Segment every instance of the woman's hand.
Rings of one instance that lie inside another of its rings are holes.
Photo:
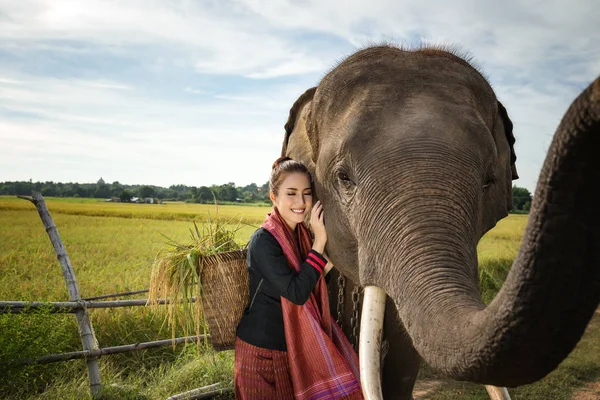
[[[318,200],[314,205],[311,211],[310,222],[311,227],[314,235],[313,249],[321,254],[324,252],[324,248],[327,241],[327,236],[324,224],[322,204]]]

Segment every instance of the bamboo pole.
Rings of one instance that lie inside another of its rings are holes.
[[[147,299],[133,299],[127,300],[102,301],[92,302],[82,300],[75,302],[36,302],[14,301],[0,301],[0,313],[24,313],[31,312],[43,308],[51,308],[50,312],[61,313],[75,313],[81,310],[95,308],[111,308],[137,306],[145,306],[149,303]],[[171,303],[169,299],[157,299],[156,304],[162,305]],[[188,302],[195,302],[197,298],[193,297]],[[178,301],[182,302],[183,300]]]
[[[217,388],[223,384],[219,382],[214,384],[213,384],[188,391],[168,397],[166,400],[185,400],[189,399],[193,395],[206,393],[206,392]]]
[[[181,337],[173,339],[167,339],[155,341],[124,345],[93,350],[69,352],[44,356],[34,359],[29,359],[19,360],[14,362],[15,365],[44,364],[75,359],[95,357],[100,357],[106,355],[122,353],[166,346],[190,342],[195,342],[199,340],[204,340],[205,336],[203,335],[198,336]]]
[[[149,292],[149,289],[143,289],[145,290],[140,290],[127,292],[112,294],[90,297],[82,299],[87,301],[98,300],[107,298],[122,297],[137,294],[145,293]]]
[[[168,397],[166,400],[189,400],[208,399],[216,396],[222,394],[228,393],[232,391],[232,389],[227,387],[219,388],[220,386],[224,385],[223,381],[218,383],[214,384],[192,390]]]
[[[42,195],[38,192],[32,191],[32,198],[17,196],[32,202],[35,206],[43,223],[60,263],[63,275],[67,288],[70,300],[76,302],[81,300],[76,278],[67,253],[65,248],[60,238],[57,228],[54,223]],[[84,308],[76,311],[75,313],[83,348],[86,351],[91,351],[98,348],[93,328],[87,310]],[[86,359],[90,383],[90,391],[93,399],[100,399],[101,385],[100,375],[98,361],[96,357],[90,357]]]
[[[219,389],[189,397],[189,400],[198,400],[211,399],[217,396],[233,392],[233,388],[225,388],[223,389]]]

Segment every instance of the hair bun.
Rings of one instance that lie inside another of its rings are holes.
[[[272,169],[274,169],[284,162],[292,160],[292,158],[286,156],[278,158],[274,163],[273,162]]]

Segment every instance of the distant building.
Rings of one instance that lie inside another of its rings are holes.
[[[131,200],[132,203],[154,204],[162,204],[162,202],[158,199],[157,199],[150,197],[142,198],[136,197],[132,197]]]

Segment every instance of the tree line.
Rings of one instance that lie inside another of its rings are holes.
[[[123,202],[127,202],[136,197],[143,198],[154,198],[166,201],[182,201],[200,203],[227,202],[269,202],[269,195],[268,182],[260,186],[254,183],[244,186],[237,186],[232,182],[220,185],[202,186],[197,187],[180,184],[172,185],[167,188],[153,185],[127,185],[117,182],[107,183],[101,178],[95,183],[64,183],[48,181],[44,182],[20,181],[0,183],[0,195],[30,195],[32,190],[39,191],[44,197],[71,197],[109,199],[118,199]]]
[[[269,201],[269,187],[267,182],[260,186],[254,183],[244,186],[237,186],[232,182],[221,185],[202,186],[172,185],[167,188],[150,185],[125,185],[118,182],[107,183],[101,178],[95,183],[61,183],[49,181],[45,182],[20,181],[0,183],[0,195],[30,195],[32,190],[40,192],[44,197],[67,197],[100,198],[104,199],[117,198],[124,202],[131,201],[133,197],[146,198],[150,197],[166,201],[182,201],[198,203],[229,202],[260,203]],[[526,188],[513,186],[513,213],[528,213],[531,207],[532,195]]]

